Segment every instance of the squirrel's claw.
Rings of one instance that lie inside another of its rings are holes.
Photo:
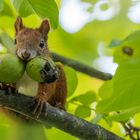
[[[46,106],[47,102],[42,100],[38,98],[34,99],[37,100],[35,102],[35,106],[33,110],[33,114],[36,115],[37,118],[40,116],[44,108],[46,108]]]

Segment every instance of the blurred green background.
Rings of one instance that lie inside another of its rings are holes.
[[[51,25],[51,31],[49,34],[48,45],[51,51],[57,52],[57,53],[84,63],[101,71],[114,74],[119,62],[113,63],[114,49],[108,47],[111,41],[115,39],[122,40],[127,36],[140,28],[140,1],[136,0],[70,0],[38,0],[0,0],[0,48],[5,47],[7,48],[9,52],[13,52],[15,48],[14,43],[14,24],[16,17],[20,15],[23,19],[24,24],[29,27],[34,28],[39,27],[40,23],[43,18],[48,18]],[[109,105],[107,113],[103,106],[107,105],[101,101],[108,98],[107,102],[110,102],[114,95],[112,94],[113,82],[115,81],[120,82],[115,79],[105,82],[78,72],[69,67],[65,67],[65,71],[68,79],[68,88],[67,111],[73,114],[89,121],[93,123],[97,123],[107,129],[120,136],[124,137],[125,133],[123,128],[119,122],[119,119],[123,121],[123,118],[115,119],[110,119],[110,114],[111,114],[117,111],[127,112],[124,121],[131,117],[131,121],[138,126],[140,125],[139,115],[140,107],[135,110],[129,106],[126,105],[126,110],[122,110],[121,103],[125,97],[117,100],[114,105],[120,103],[118,109],[110,109]],[[0,113],[0,139],[7,140],[55,140],[59,139],[64,140],[76,140],[76,138],[57,129],[56,128],[48,129],[42,126],[38,126],[22,124],[17,121],[10,119],[2,113]],[[96,112],[96,106],[99,102],[99,105]],[[129,80],[133,81],[134,76]],[[127,111],[130,107],[132,111]],[[129,105],[129,101],[125,100]],[[131,100],[131,96],[126,96],[130,98]],[[129,81],[128,78],[125,82]],[[121,85],[117,84],[115,85],[119,86]],[[129,139],[127,136],[125,139]]]

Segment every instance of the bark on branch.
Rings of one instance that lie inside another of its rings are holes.
[[[112,75],[108,73],[106,73],[99,71],[92,67],[86,65],[75,60],[68,58],[65,57],[55,53],[52,53],[53,60],[57,62],[58,61],[59,61],[65,65],[69,66],[80,72],[84,73],[90,76],[103,80],[108,80],[112,79]]]
[[[123,139],[116,135],[103,128],[98,125],[94,124],[92,124],[84,120],[74,116],[66,112],[53,107],[48,104],[47,103],[46,107],[39,117],[40,118],[35,118],[37,117],[33,116],[31,112],[32,112],[33,106],[35,102],[33,97],[31,97],[20,94],[13,93],[9,95],[6,91],[2,90],[0,90],[0,105],[6,107],[11,110],[13,110],[23,115],[30,117],[35,120],[45,125],[49,124],[70,134],[74,136],[83,140],[123,140]]]

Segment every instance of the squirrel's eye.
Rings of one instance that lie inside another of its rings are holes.
[[[44,46],[44,41],[41,41],[39,45],[40,48],[43,48]]]

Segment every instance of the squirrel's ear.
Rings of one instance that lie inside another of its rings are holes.
[[[39,28],[39,29],[42,34],[45,40],[47,37],[47,35],[50,29],[50,26],[48,20],[43,20]]]
[[[23,28],[22,18],[21,17],[17,17],[15,24],[15,28],[16,34]]]

